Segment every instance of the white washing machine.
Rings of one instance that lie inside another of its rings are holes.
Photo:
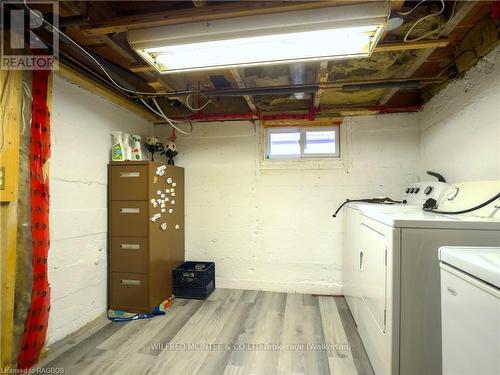
[[[443,375],[449,375],[500,375],[500,247],[477,248],[473,247],[442,247],[439,251],[439,255],[441,271],[441,287]]]
[[[421,195],[427,190],[422,184],[407,205],[349,204],[346,213],[347,224],[344,251],[344,294],[358,327],[359,333],[376,375],[399,374],[405,375],[442,374],[440,275],[439,271],[438,250],[441,246],[498,246],[500,242],[500,200],[496,201],[478,211],[465,215],[444,215],[422,211],[420,203],[427,198]],[[445,187],[445,192],[435,192],[441,210],[455,211],[474,206],[485,201],[500,192],[500,180],[463,183]]]

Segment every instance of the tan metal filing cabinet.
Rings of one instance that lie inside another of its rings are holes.
[[[111,162],[108,170],[109,178],[109,308],[131,312],[148,312],[172,294],[172,270],[184,261],[184,169],[176,166],[167,166],[161,163],[145,161],[133,161],[129,162]]]

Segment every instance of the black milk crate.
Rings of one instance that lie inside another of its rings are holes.
[[[173,293],[177,298],[205,299],[215,290],[215,263],[213,262],[187,261],[172,271],[173,287]]]

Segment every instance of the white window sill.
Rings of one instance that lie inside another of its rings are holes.
[[[345,162],[340,158],[303,158],[301,159],[261,159],[259,166],[261,170],[331,170],[346,169],[347,167]]]

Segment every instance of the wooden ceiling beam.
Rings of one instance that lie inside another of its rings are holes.
[[[133,72],[140,72],[138,73],[147,72],[153,72],[157,71],[155,68],[150,65],[146,63],[134,63],[129,66],[129,70]]]
[[[447,47],[451,41],[447,39],[438,39],[436,40],[424,40],[413,42],[382,43],[376,46],[373,53],[396,51],[417,50],[420,49],[431,49],[433,50],[437,48]]]
[[[112,39],[108,36],[103,34],[102,39],[103,37],[103,42],[110,48],[117,53],[129,63],[136,63],[136,59],[128,52],[119,45]]]
[[[207,5],[207,1],[205,0],[192,0],[193,5],[197,8],[203,7]]]
[[[76,1],[60,1],[58,5],[61,9],[60,10],[61,13],[66,15],[69,16],[78,16],[82,15],[83,10],[81,6],[77,3],[80,3]]]
[[[238,70],[239,69],[234,68],[230,70],[231,74],[233,77],[238,87],[242,89],[246,88],[246,85],[243,78],[240,74]],[[257,108],[254,101],[252,96],[246,95],[245,94],[244,98],[248,106],[252,112],[257,112]]]
[[[477,0],[469,0],[471,1],[458,2],[460,7],[456,10],[453,18],[441,31],[437,36],[441,37],[445,37],[452,33],[455,28],[464,20],[477,4]],[[411,77],[420,67],[429,58],[436,48],[429,48],[422,52],[409,68],[403,72],[403,78]],[[386,92],[379,101],[378,105],[386,105],[398,91],[398,88],[393,88]]]
[[[313,108],[318,108],[320,105],[321,96],[325,90],[327,81],[328,81],[329,72],[328,67],[328,61],[321,61],[318,67],[316,78],[316,82],[320,83],[319,84],[318,89],[314,95],[313,102]]]
[[[405,0],[390,0],[391,10],[396,11],[397,11],[401,10],[405,2]]]
[[[111,4],[111,2],[107,1],[87,1],[87,14],[91,22],[96,21],[94,22],[99,22],[108,18],[112,18],[117,17],[117,15]]]
[[[155,91],[160,92],[165,91],[165,86],[161,81],[157,80],[151,80],[153,81],[148,81],[148,85],[152,87]],[[167,90],[168,92],[168,89]]]
[[[159,93],[169,92],[175,91],[171,83],[167,82],[165,78],[161,77],[156,77],[156,79],[150,80],[147,84]],[[187,97],[185,96],[183,97],[169,97],[170,100],[174,99],[178,101],[187,109],[189,109],[189,106],[187,104]]]
[[[125,32],[129,30],[179,24],[202,21],[206,22],[221,19],[276,13],[291,11],[321,8],[344,4],[347,2],[340,0],[330,0],[326,1],[297,1],[268,3],[240,2],[229,5],[225,4],[219,5],[199,7],[194,9],[184,9],[152,13],[140,15],[116,17],[101,21],[91,23],[81,27],[82,36],[97,35],[114,33],[119,32]]]
[[[280,120],[262,120],[262,127],[277,127],[300,126],[307,126],[316,127],[338,125],[343,122],[343,117],[333,116],[331,117],[325,117],[317,118],[313,120],[297,120],[293,119],[287,120],[288,119]]]

